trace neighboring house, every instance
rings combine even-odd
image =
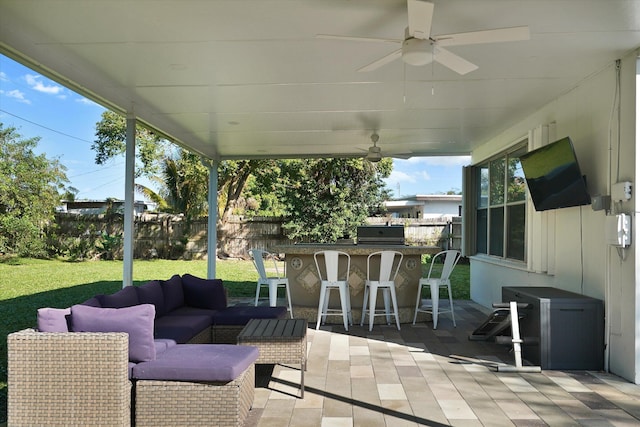
[[[76,214],[91,215],[96,215],[105,214],[110,204],[115,212],[120,213],[124,212],[124,200],[81,200],[79,201],[63,201],[61,206],[58,209],[59,212],[64,212]],[[134,214],[137,216],[141,215],[150,208],[147,203],[143,201],[134,201]]]
[[[400,199],[386,201],[384,205],[387,211],[394,218],[438,219],[450,219],[455,216],[461,216],[462,212],[462,195],[416,195]]]

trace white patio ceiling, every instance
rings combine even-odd
[[[406,0],[181,0],[89,1],[67,0],[0,0],[0,51],[108,107],[121,112],[132,111],[141,120],[183,146],[208,157],[218,159],[271,158],[363,155],[371,144],[370,133],[378,132],[383,153],[409,153],[416,156],[466,155],[485,140],[575,86],[580,81],[640,46],[640,0],[435,0],[432,35],[528,25],[532,38],[527,41],[449,47],[450,51],[480,66],[463,77],[437,63],[420,67],[405,66],[400,59],[367,74],[355,70],[396,49],[394,44],[317,39],[319,33],[402,39],[407,22]]]

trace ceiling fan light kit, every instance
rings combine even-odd
[[[431,62],[432,56],[431,41],[424,39],[409,38],[403,41],[402,52],[402,60],[409,65],[418,66],[422,66]]]
[[[370,147],[366,156],[366,160],[375,163],[379,162],[382,158],[381,148],[374,145],[374,146]]]

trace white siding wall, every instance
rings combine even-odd
[[[633,224],[634,242],[624,255],[625,259],[619,256],[618,251],[605,243],[604,229],[605,211],[593,211],[589,206],[558,209],[545,218],[555,230],[545,244],[541,234],[547,230],[538,230],[528,237],[535,239],[538,246],[543,243],[542,251],[552,255],[553,274],[529,271],[521,265],[515,266],[478,256],[471,259],[471,298],[488,307],[494,302],[501,300],[501,287],[506,286],[553,286],[604,300],[608,318],[609,333],[610,371],[639,384],[640,353],[637,326],[640,322],[637,312],[639,289],[635,266],[636,262],[635,247],[638,241],[637,224]],[[529,131],[541,125],[550,125],[550,141],[566,136],[572,137],[582,171],[587,177],[587,183],[591,195],[608,194],[608,175],[616,182],[618,149],[615,143],[617,135],[614,116],[613,143],[611,154],[613,160],[609,166],[609,127],[616,85],[615,64],[585,80],[578,86],[489,141],[472,154],[473,163],[478,163],[527,136]],[[635,118],[636,54],[623,58],[621,82],[621,136],[619,179],[632,181],[636,191],[638,182],[635,157],[636,122]],[[632,200],[621,205],[619,211],[634,214],[639,198],[634,193]],[[547,215],[530,210],[531,215]]]
[[[427,218],[447,216],[460,216],[459,207],[461,203],[456,201],[428,201],[423,207],[424,211],[423,214],[423,218]]]

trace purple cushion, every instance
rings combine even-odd
[[[70,308],[61,309],[57,308],[40,308],[37,312],[37,327],[40,332],[68,332],[69,330],[67,321],[67,317],[71,312]]]
[[[154,360],[156,356],[153,332],[154,325],[155,307],[149,303],[135,306],[123,308],[100,308],[81,305],[75,305],[71,307],[71,323],[73,332],[125,332],[129,334],[129,361],[136,362]]]
[[[198,316],[194,315],[188,316],[181,316],[169,314],[155,320],[154,335],[156,339],[170,339],[175,341],[180,344],[186,343],[193,337],[211,326],[211,315],[204,315]]]
[[[81,303],[83,305],[97,307],[101,307],[100,299],[105,296],[103,295],[97,295]]]
[[[210,324],[214,323],[213,322],[213,316],[217,310],[205,309],[193,307],[185,306],[176,309],[171,312],[168,316],[208,316],[210,320]]]
[[[182,277],[182,282],[185,300],[186,305],[193,307],[217,310],[226,309],[227,303],[225,290],[221,279],[204,279],[185,273]]]
[[[268,306],[232,306],[223,310],[217,311],[214,315],[214,325],[245,325],[249,320],[254,318],[261,319],[274,319],[285,318],[287,315],[287,308],[283,306],[270,307]]]
[[[141,304],[153,304],[156,309],[156,318],[162,316],[166,313],[164,299],[164,295],[160,281],[157,280],[148,282],[136,288],[140,305]]]
[[[175,309],[184,305],[184,296],[181,277],[178,275],[173,275],[170,279],[165,281],[161,281],[161,283],[164,295],[164,308],[166,313],[168,313]]]
[[[161,353],[174,346],[177,345],[176,341],[169,339],[154,339],[154,343],[156,351],[156,356]]]
[[[210,381],[225,382],[232,381],[253,364],[259,356],[258,348],[251,346],[228,345],[222,344],[186,344],[172,347],[160,354],[156,360],[138,364],[133,369],[132,377],[137,379],[158,380],[205,382]]]
[[[128,378],[131,379],[132,379],[132,375],[133,367],[136,366],[136,363],[130,362],[128,362]]]
[[[102,307],[109,308],[117,308],[130,307],[139,304],[139,301],[136,288],[132,286],[126,286],[117,292],[113,294],[109,295],[102,295],[98,297]]]

